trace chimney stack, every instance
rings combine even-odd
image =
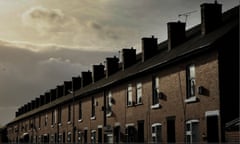
[[[105,77],[104,66],[105,65],[101,64],[99,65],[93,65],[93,82],[95,82]]]
[[[150,38],[142,38],[142,62],[143,62],[155,55],[157,51],[158,46],[157,42],[157,38],[153,38],[155,37],[153,36]]]
[[[57,93],[56,91],[57,95],[56,93],[57,98],[62,97],[64,93],[64,85],[61,85],[57,86]]]
[[[186,38],[185,31],[186,23],[183,23],[179,21],[177,22],[171,22],[167,23],[168,31],[168,51],[169,51],[178,45],[184,42]]]
[[[31,111],[32,110],[31,105],[30,101],[29,103],[28,101],[27,106],[28,111]]]
[[[36,103],[36,107],[37,109],[40,105],[40,98],[37,98],[35,99]]]
[[[73,89],[75,91],[81,88],[81,77],[80,76],[78,77],[72,77],[72,82],[73,84],[72,83]]]
[[[51,99],[50,98],[50,92],[46,92],[45,95],[45,104],[49,103]]]
[[[32,99],[31,104],[32,109],[35,109],[36,107],[36,102],[37,101],[33,100]]]
[[[51,100],[49,101],[54,101],[56,98],[56,89],[51,89],[50,92],[50,96]]]
[[[214,2],[216,3],[205,3],[201,5],[201,29],[202,35],[204,35],[214,30],[220,26],[222,19],[222,5],[217,3],[217,1]]]
[[[92,84],[92,72],[88,71],[87,72],[83,72],[81,73],[82,75],[82,87],[84,87],[90,84],[91,82]]]
[[[115,55],[113,58],[106,58],[106,77],[108,77],[113,74],[117,72],[119,68],[119,62],[118,64],[119,60]]]
[[[136,49],[130,48],[132,49],[122,49],[122,66],[123,70],[136,63]]]
[[[69,89],[71,92],[72,88],[72,81],[64,81],[64,89],[63,94],[65,97],[68,93],[69,95]]]
[[[44,95],[40,95],[40,106],[44,105],[45,103],[45,96]]]

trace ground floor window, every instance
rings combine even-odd
[[[161,123],[156,123],[152,124],[152,140],[155,144],[156,143],[162,142],[162,127]]]
[[[199,125],[199,120],[188,120],[186,123],[186,142],[189,144],[196,143],[194,142],[199,142],[200,140]]]
[[[91,143],[94,144],[96,143],[96,130],[92,130],[91,133]]]
[[[81,143],[82,143],[82,132],[80,131],[78,131],[78,142]]]
[[[67,137],[67,142],[71,142],[71,132],[68,132]]]

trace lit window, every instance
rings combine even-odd
[[[198,142],[200,142],[200,138],[199,127],[199,121],[197,120],[190,120],[186,122],[186,142],[190,144]]]
[[[152,140],[155,144],[156,143],[162,142],[162,125],[160,123],[156,123],[152,125]]]
[[[137,104],[141,104],[142,102],[142,83],[137,83],[137,101],[136,99]]]
[[[130,84],[128,84],[127,95],[127,106],[132,106],[133,104],[132,98],[133,96],[132,85]]]

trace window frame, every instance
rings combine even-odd
[[[185,125],[186,127],[185,135],[186,137],[185,142],[190,144],[195,143],[193,140],[193,134],[194,136],[193,132],[194,133],[192,128],[194,123],[196,124],[197,123],[198,124],[198,128],[200,128],[199,120],[195,119],[191,120],[186,121]],[[190,141],[188,141],[188,135],[190,137]],[[190,126],[188,131],[188,124]],[[198,130],[198,134],[201,134],[199,132]]]
[[[110,91],[108,91],[106,101],[106,113],[107,117],[110,117],[112,114],[112,92]]]
[[[136,104],[142,104],[143,102],[143,98],[142,100],[143,94],[143,86],[141,82],[138,82],[136,85]]]
[[[151,108],[153,109],[158,108],[160,107],[160,103],[159,96],[160,91],[159,84],[159,80],[160,80],[158,76],[153,76],[152,81],[152,104]]]
[[[127,91],[127,105],[128,107],[133,106],[133,88],[132,84],[128,84]]]
[[[195,102],[197,101],[196,92],[196,68],[195,64],[189,64],[186,68],[186,97],[185,101],[186,103]]]
[[[153,123],[151,127],[152,138],[152,142],[155,143],[156,143],[162,142],[162,124],[160,123]],[[159,126],[159,132],[157,131],[158,129]]]

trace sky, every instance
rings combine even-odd
[[[183,13],[192,12],[188,17],[187,22],[187,29],[188,29],[200,23],[200,4],[207,2],[212,2],[215,0],[0,0],[0,16],[1,20],[0,25],[0,125],[4,125],[14,119],[15,113],[19,107],[29,102],[44,93],[68,80],[75,76],[79,76],[82,71],[92,70],[92,65],[97,64],[104,63],[106,57],[119,56],[119,51],[123,48],[127,48],[134,47],[139,52],[141,52],[141,38],[154,36],[158,38],[159,43],[167,38],[167,22],[178,21],[185,21],[185,17],[178,17],[178,15]],[[223,12],[239,4],[239,0],[218,0],[219,3],[223,4]]]

